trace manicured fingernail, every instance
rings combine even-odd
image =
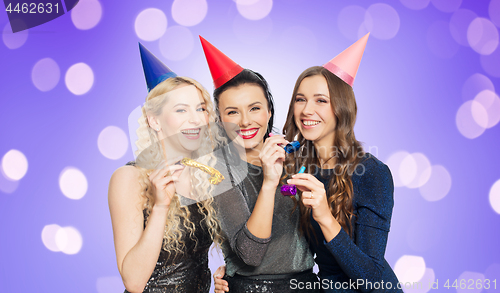
[[[275,135],[273,133],[269,133],[270,138],[271,137]]]
[[[289,179],[288,178],[287,183],[290,183],[291,179]],[[293,177],[293,176],[292,175],[292,177]]]

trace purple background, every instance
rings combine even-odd
[[[354,85],[358,105],[357,138],[385,162],[396,152],[423,153],[433,165],[442,165],[451,176],[451,188],[444,199],[430,202],[424,199],[418,189],[399,187],[395,188],[395,205],[385,258],[393,268],[403,254],[424,257],[427,268],[432,268],[442,288],[445,279],[455,280],[466,271],[480,273],[500,283],[500,215],[494,211],[488,199],[491,187],[500,177],[499,164],[500,125],[496,125],[474,139],[467,138],[457,129],[456,116],[461,105],[483,89],[478,85],[472,95],[464,95],[466,80],[477,72],[490,79],[496,89],[500,85],[500,47],[491,56],[482,56],[469,46],[456,43],[446,28],[454,14],[438,9],[443,1],[433,0],[424,9],[416,10],[404,6],[411,0],[348,1],[273,0],[272,10],[264,19],[251,21],[241,17],[234,0],[209,1],[206,17],[197,25],[177,29],[194,42],[191,52],[179,61],[163,55],[158,41],[142,41],[135,32],[134,23],[139,13],[146,8],[158,8],[164,12],[168,20],[167,30],[178,25],[171,13],[173,1],[101,1],[102,17],[95,27],[85,30],[77,29],[68,13],[50,22],[28,30],[26,42],[20,47],[12,49],[0,42],[0,92],[0,157],[13,149],[21,151],[28,160],[28,172],[18,183],[0,177],[0,292],[119,292],[123,290],[116,265],[111,225],[107,201],[107,187],[112,172],[133,158],[129,142],[126,154],[115,160],[101,155],[97,142],[99,134],[108,126],[116,126],[128,134],[127,118],[131,111],[143,102],[147,92],[140,60],[137,42],[141,42],[178,74],[196,78],[211,92],[214,88],[197,35],[201,35],[242,66],[262,73],[270,83],[277,105],[276,127],[282,128],[295,79],[307,67],[324,64],[358,39],[356,21],[350,16],[345,24],[339,16],[345,7],[356,5],[368,10],[371,4],[386,3],[398,12],[399,26],[393,38],[383,39],[390,32],[382,29],[379,37],[371,35]],[[72,255],[49,251],[41,239],[42,228],[50,224],[75,227],[80,233],[84,242],[79,253]],[[66,198],[59,187],[59,175],[69,165],[78,169],[87,177],[88,189],[84,197],[78,200]],[[65,74],[70,67],[82,61],[93,69],[94,81],[91,89],[83,95],[74,95],[65,84]],[[52,58],[61,72],[51,90],[39,91],[32,79],[32,71],[36,63],[43,58]],[[489,1],[452,1],[482,17],[490,20]],[[9,30],[7,12],[0,12],[0,24],[4,39],[14,37]],[[214,250],[210,267],[217,267],[221,261]],[[179,55],[175,42],[170,46]]]

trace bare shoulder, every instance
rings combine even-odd
[[[140,183],[141,177],[141,173],[136,167],[127,165],[119,168],[115,171],[111,177],[109,185],[108,196],[110,200],[117,197],[122,199],[127,198],[132,198],[137,199],[137,196],[140,195],[142,187]]]

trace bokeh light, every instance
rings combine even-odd
[[[244,17],[250,20],[259,20],[267,16],[271,12],[273,5],[273,0],[237,0],[237,9],[240,14]]]
[[[82,247],[83,241],[82,237],[79,231],[73,227],[69,226],[67,227],[63,227],[57,230],[55,237],[55,242],[58,249],[62,252],[66,254],[71,255],[79,253]]]
[[[270,17],[266,17],[258,21],[249,20],[245,18],[238,14],[235,18],[233,24],[233,30],[237,38],[243,43],[251,45],[256,44],[260,44],[267,40],[270,36],[272,32],[273,28],[273,23]]]
[[[405,283],[410,282],[408,283],[418,282],[424,275],[426,271],[426,266],[424,258],[420,256],[404,255],[398,259],[394,267],[394,271],[397,277],[400,282]]]
[[[455,41],[460,45],[469,47],[469,43],[467,38],[467,34],[469,26],[472,21],[477,18],[477,14],[470,10],[464,9],[460,9],[454,12],[450,20],[449,28],[452,36]]]
[[[203,21],[207,13],[208,5],[206,0],[175,0],[172,5],[172,16],[175,21],[179,24],[185,26],[193,26],[198,24]]]
[[[401,3],[406,7],[410,9],[417,10],[421,10],[425,8],[429,5],[430,1],[431,0],[400,0]]]
[[[72,21],[76,28],[83,30],[87,30],[95,27],[100,21],[102,17],[102,8],[101,3],[97,0],[79,0],[77,5],[71,10],[71,17]]]
[[[128,148],[128,138],[124,131],[120,128],[115,126],[108,126],[100,132],[97,143],[99,150],[104,157],[111,159],[116,160],[124,156]]]
[[[2,159],[2,167],[3,173],[8,179],[15,180],[19,180],[23,178],[26,174],[28,169],[28,161],[25,155],[20,151],[15,149],[11,149],[5,154]]]
[[[136,18],[134,26],[136,35],[142,40],[147,41],[153,41],[158,39],[163,36],[167,29],[167,19],[163,11],[159,9],[155,8],[149,8],[140,12]]]
[[[466,102],[461,106],[457,112],[456,119],[456,124],[459,131],[464,137],[471,139],[477,138],[484,133],[486,127],[481,127],[475,120],[473,116],[473,108],[475,113],[479,113],[479,115],[476,114],[475,116],[479,116],[478,118],[482,116],[487,115],[486,109],[479,103],[473,100]],[[487,117],[484,117],[480,119],[487,119]]]
[[[6,177],[3,171],[3,168],[0,167],[0,190],[1,192],[9,194],[15,192],[19,185],[19,182],[21,181],[16,180],[8,179],[10,178]]]
[[[489,20],[485,18],[478,17],[471,22],[468,28],[467,34],[467,38],[469,43],[473,50],[480,54],[485,55],[489,55],[494,52],[497,48],[499,43],[499,35],[498,30],[493,23]]]
[[[9,22],[7,22],[7,23],[4,27],[2,33],[2,39],[6,47],[10,49],[17,49],[24,45],[26,43],[28,36],[28,30],[25,30],[15,33],[12,32],[11,26]]]
[[[439,165],[435,165],[425,170],[422,174],[422,176],[428,176],[430,173],[430,177],[427,183],[419,188],[420,193],[424,199],[431,202],[440,200],[444,198],[449,192],[451,188],[452,184],[452,179],[450,174],[447,169],[443,166]]]
[[[55,224],[45,225],[44,227],[41,234],[41,238],[43,243],[45,247],[51,251],[56,252],[57,252],[61,251],[56,242],[56,236],[57,232],[62,228],[59,225]]]
[[[67,71],[65,77],[65,82],[67,87],[69,91],[76,95],[82,95],[88,92],[92,88],[94,81],[94,75],[92,69],[87,64],[83,63],[78,63],[71,66]]]
[[[500,78],[500,49],[498,46],[497,48],[492,54],[488,55],[481,55],[480,58],[480,62],[483,69],[490,75],[494,77]]]
[[[32,70],[31,77],[32,81],[36,88],[43,92],[49,91],[53,89],[58,83],[60,79],[60,70],[58,65],[53,59],[49,58],[45,58],[38,61],[34,66]]]
[[[413,181],[417,180],[418,182],[418,179],[416,179],[417,175],[417,163],[414,158],[411,154],[408,154],[402,161],[399,167],[399,176],[403,185],[406,186]]]
[[[479,93],[485,90],[493,91],[494,93],[495,89],[493,82],[485,75],[479,73],[475,73],[466,80],[462,88],[462,95],[463,101],[473,100]]]
[[[500,120],[500,99],[496,93],[492,91],[488,90],[483,90],[475,97],[474,101],[478,102],[482,107],[473,107],[473,110],[477,108],[481,110],[476,112],[473,111],[473,116],[476,122],[482,127],[487,128],[491,128],[498,124]],[[482,111],[483,108],[486,112],[486,116]],[[483,115],[485,116],[478,116]]]
[[[366,12],[366,9],[360,6],[356,5],[352,5],[343,8],[339,13],[337,21],[338,28],[343,35],[349,39],[354,41],[359,39],[359,31],[361,26],[364,25]]]
[[[399,30],[400,24],[400,19],[399,15],[395,9],[391,6],[387,4],[383,3],[379,3],[371,5],[367,8],[366,14],[369,14],[369,17],[365,19],[365,25],[367,30],[371,32],[371,36],[383,40],[387,40],[391,39],[395,37]]]
[[[487,279],[490,280],[500,280],[500,264],[496,263],[494,263],[487,268],[484,274],[485,280]],[[497,292],[498,290],[498,283],[495,289],[490,282],[490,287],[489,289],[485,289],[485,292]]]
[[[413,179],[409,181],[406,185],[409,188],[418,188],[426,184],[430,178],[431,175],[430,172],[423,172],[432,166],[428,158],[424,154],[420,153],[413,153],[403,160],[403,165],[410,156],[413,159],[409,160],[415,162],[415,175]]]
[[[447,22],[443,21],[437,21],[430,25],[427,31],[427,44],[432,53],[441,58],[446,59],[450,59],[458,52],[459,46],[452,36],[450,32],[450,26]]]
[[[432,4],[439,10],[443,12],[450,13],[455,11],[458,10],[462,2],[462,0],[431,0]]]
[[[497,180],[492,186],[489,192],[489,202],[494,211],[498,214],[500,214],[500,180]]]
[[[490,20],[498,27],[500,27],[500,0],[490,0],[490,3],[488,9]]]
[[[88,183],[86,177],[79,169],[72,167],[66,167],[61,173],[59,179],[59,186],[63,194],[68,198],[76,200],[80,199],[86,194],[88,187]]]
[[[485,278],[483,274],[475,272],[465,271],[458,277],[457,281],[457,285],[458,285],[456,289],[457,293],[478,293],[483,291],[483,288],[478,285],[476,288],[476,284],[484,284],[484,280]],[[474,280],[472,284],[470,280]]]
[[[173,26],[168,28],[165,34],[161,37],[159,42],[160,50],[163,56],[169,60],[178,61],[184,59],[190,55],[194,47],[194,38],[191,32],[188,28],[181,26]]]
[[[402,163],[405,159],[407,157],[411,154],[405,151],[400,151],[391,155],[386,161],[386,163],[390,169],[393,177],[395,187],[401,187],[405,185],[401,177],[402,168],[401,167]],[[407,164],[411,166],[411,159]]]
[[[436,279],[434,270],[430,268],[426,268],[425,272],[422,278],[416,283],[412,283],[411,286],[405,286],[404,288],[404,292],[407,293],[426,293],[430,291]],[[438,288],[439,282],[435,286],[435,288]]]

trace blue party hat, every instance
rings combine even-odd
[[[142,63],[148,90],[148,92],[161,82],[171,77],[175,77],[178,75],[169,68],[164,64],[155,56],[140,43],[139,42],[139,46]]]

